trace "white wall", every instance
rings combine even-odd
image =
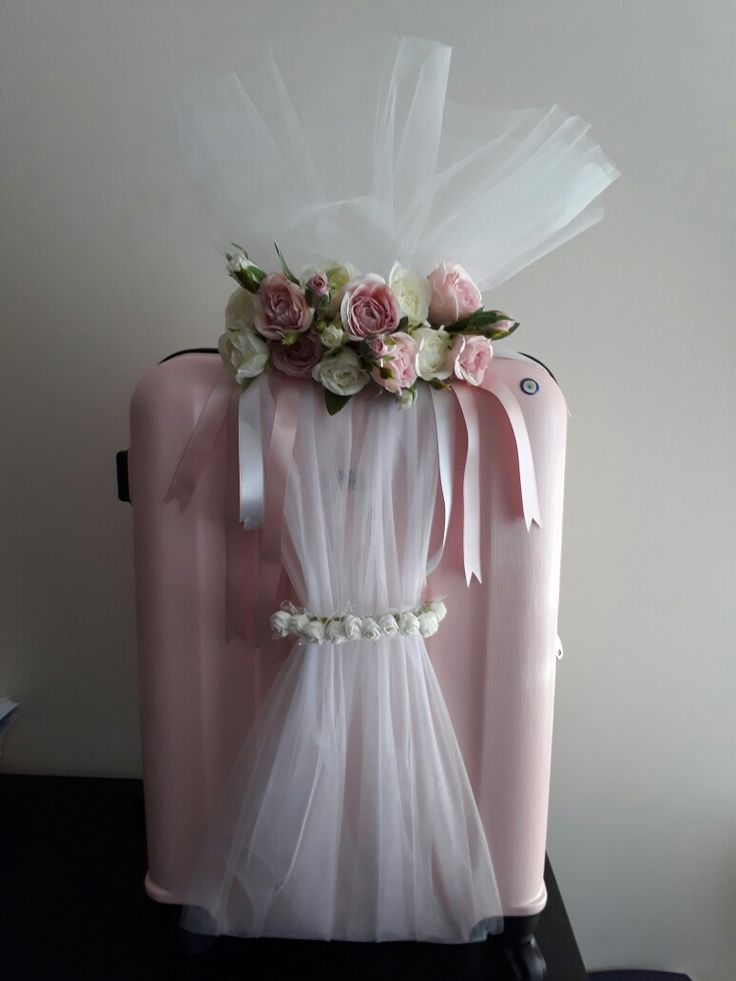
[[[624,175],[607,196],[607,221],[498,290],[496,300],[523,321],[523,345],[554,367],[573,410],[570,433],[561,626],[567,654],[560,667],[549,848],[588,966],[656,966],[685,969],[702,981],[730,981],[734,973],[735,824],[734,745],[734,416],[736,384],[733,274],[728,169],[732,159],[734,8],[730,0],[558,0],[554,2],[403,3],[332,0],[300,4],[227,0],[125,3],[108,0],[5,0],[0,11],[0,322],[2,326],[2,625],[0,687],[23,702],[23,715],[9,738],[3,767],[16,772],[136,775],[139,771],[129,508],[115,501],[113,452],[127,444],[127,403],[137,378],[172,350],[214,341],[228,287],[167,141],[170,104],[185,83],[206,71],[244,66],[276,28],[331,23],[355,29],[369,23],[440,38],[456,46],[452,91],[459,99],[510,107],[557,102],[587,118]]]

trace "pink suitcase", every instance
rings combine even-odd
[[[149,863],[145,889],[158,902],[181,903],[198,849],[236,755],[264,697],[290,650],[290,641],[273,642],[265,655],[244,638],[260,612],[254,583],[259,571],[262,531],[242,531],[238,515],[237,415],[229,411],[187,507],[182,511],[167,495],[173,476],[208,398],[222,375],[221,359],[213,353],[186,352],[162,362],[145,376],[132,398],[129,463],[130,499],[133,507],[143,759]],[[541,520],[528,531],[522,512],[515,438],[506,409],[487,393],[465,387],[483,415],[480,466],[482,582],[467,587],[463,570],[462,507],[453,507],[445,553],[429,584],[428,595],[447,596],[447,626],[426,643],[452,719],[492,855],[505,917],[534,917],[545,905],[544,869],[555,675],[558,650],[557,621],[567,407],[560,389],[546,368],[528,357],[499,356],[493,362],[493,373],[515,396],[531,446]],[[241,598],[242,630],[233,632],[228,602],[234,588]],[[454,502],[463,501],[462,465],[454,462]],[[456,446],[463,447],[464,435],[458,431]]]

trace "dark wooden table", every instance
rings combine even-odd
[[[515,981],[498,944],[440,945],[410,943],[360,944],[220,938],[205,952],[188,953],[178,928],[179,908],[160,905],[147,898],[143,886],[146,863],[142,787],[140,781],[128,780],[1,775],[0,780],[0,977],[5,981],[160,981],[230,981],[310,981],[423,978],[427,981]],[[545,981],[584,981],[587,977],[550,865],[545,872],[549,898],[536,935],[549,967]]]

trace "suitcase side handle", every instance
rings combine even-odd
[[[130,503],[129,477],[128,474],[128,450],[120,450],[116,454],[117,497],[119,501],[126,503]]]

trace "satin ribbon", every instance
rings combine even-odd
[[[481,549],[480,410],[480,403],[472,388],[465,385],[453,385],[449,391],[453,394],[460,408],[466,433],[466,446],[463,483],[463,559],[466,582],[469,586],[474,576],[481,582]],[[513,391],[489,371],[478,389],[494,396],[501,405],[512,428],[524,520],[528,532],[533,524],[542,527],[537,483],[531,444],[522,409]],[[443,554],[447,538],[452,501],[453,419],[448,391],[432,391],[439,459],[440,487],[444,505],[444,526],[442,543],[428,563],[427,575],[436,568]]]
[[[238,396],[236,387],[229,373],[224,370],[208,397],[182,454],[165,497],[165,502],[176,499],[182,513],[188,505],[226,419],[232,398],[238,397],[238,468],[239,472],[240,520],[247,530],[263,526],[264,508],[264,486],[261,420],[262,377],[255,380]]]
[[[261,421],[262,377],[252,382],[240,395],[238,406],[238,443],[240,514],[240,520],[246,530],[262,527],[264,518],[264,480]]]
[[[534,461],[528,432],[522,409],[515,394],[505,383],[494,377],[492,370],[487,372],[480,388],[496,397],[503,408],[511,425],[515,443],[523,514],[527,530],[531,530],[532,522],[541,528],[541,517]]]
[[[231,400],[236,391],[233,378],[224,370],[211,391],[199,416],[174,473],[164,501],[177,500],[181,511],[185,510],[196,488],[199,479],[208,461],[226,418]]]
[[[281,543],[285,497],[299,414],[302,386],[294,383],[280,383],[276,389],[273,427],[264,454],[261,425],[261,390],[266,381],[260,377],[240,394],[238,408],[238,455],[240,519],[246,529],[264,528],[262,563],[259,590],[259,609],[273,609],[279,602],[279,585],[282,578]],[[448,534],[453,494],[454,422],[451,392],[459,405],[467,437],[463,481],[463,550],[465,579],[469,586],[474,575],[481,582],[481,534],[480,421],[479,401],[469,385],[453,385],[449,392],[432,390],[439,459],[439,480],[444,509],[442,544],[428,562],[428,575],[438,566],[444,552]],[[208,398],[178,464],[164,500],[176,499],[182,511],[186,508],[210,456],[236,391],[230,375],[224,371]],[[536,474],[528,431],[520,404],[513,391],[494,376],[491,369],[478,389],[496,397],[511,424],[516,454],[523,515],[528,532],[533,524],[541,526]],[[261,634],[260,644],[268,638]]]
[[[480,473],[480,424],[477,399],[475,393],[467,385],[453,385],[450,390],[455,396],[460,407],[467,435],[465,466],[463,484],[463,552],[466,583],[469,587],[474,575],[481,583],[481,552],[480,548],[481,528]]]
[[[452,505],[453,485],[454,437],[455,430],[453,408],[453,403],[447,396],[447,392],[430,389],[436,426],[440,488],[444,511],[444,523],[441,544],[427,563],[427,575],[431,574],[438,566],[443,556],[448,534]]]
[[[258,612],[259,625],[256,632],[256,643],[262,645],[271,638],[268,616],[260,614],[275,608],[279,602],[279,591],[282,574],[281,546],[285,501],[289,472],[292,461],[303,385],[298,383],[286,381],[276,386],[273,426],[265,456],[265,503],[263,513],[263,534]]]

